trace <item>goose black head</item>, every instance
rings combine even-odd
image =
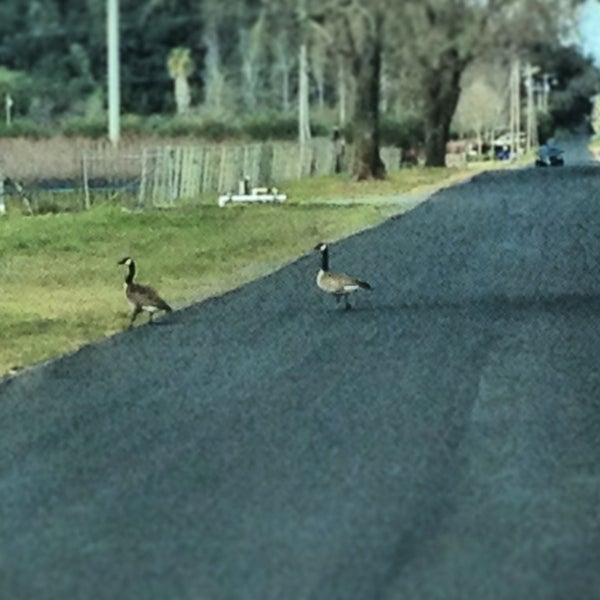
[[[325,251],[328,247],[326,243],[320,242],[314,248],[314,250],[317,250],[321,252]]]
[[[125,257],[116,264],[129,266],[133,261],[130,257]]]

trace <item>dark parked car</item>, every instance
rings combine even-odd
[[[540,167],[553,166],[564,166],[564,150],[563,150],[557,146],[550,144],[543,144],[538,150],[535,165]]]

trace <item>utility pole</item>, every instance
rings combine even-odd
[[[527,101],[526,110],[527,120],[526,143],[526,151],[529,152],[532,148],[533,145],[537,145],[537,126],[536,111],[534,103],[534,86],[533,75],[539,71],[539,67],[534,67],[528,62],[525,69],[525,82],[527,93]]]
[[[515,155],[518,150],[520,135],[520,122],[521,118],[520,109],[520,62],[518,58],[514,58],[511,65],[510,80],[509,86],[510,92],[510,121],[509,125],[510,133],[510,141],[511,153]]]
[[[300,28],[301,36],[301,41],[299,51],[299,77],[298,100],[298,111],[299,141],[302,148],[311,138],[309,108],[309,79],[308,70],[307,41],[308,17],[305,0],[300,0],[297,10],[297,16]]]
[[[119,61],[119,0],[107,0],[107,44],[108,84],[108,131],[109,139],[115,147],[118,143],[120,134],[120,75],[119,70],[120,66]]]
[[[299,140],[302,145],[311,139],[309,111],[309,91],[307,49],[306,43],[300,44],[299,67],[299,87],[298,91],[299,103]]]
[[[543,77],[542,103],[542,110],[548,113],[548,97],[550,89],[550,74],[544,72]]]

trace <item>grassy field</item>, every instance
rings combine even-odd
[[[342,177],[318,178],[295,183],[285,188],[290,200],[283,205],[231,206],[221,209],[214,205],[188,206],[165,211],[129,212],[117,206],[100,205],[87,212],[51,214],[33,217],[21,216],[15,209],[0,219],[0,278],[3,327],[0,331],[0,375],[59,355],[116,332],[127,326],[130,310],[124,299],[123,286],[124,269],[115,263],[129,254],[136,259],[140,282],[151,284],[176,308],[219,294],[268,273],[308,251],[320,240],[336,240],[381,222],[391,214],[411,208],[414,204],[390,201],[391,195],[448,185],[475,172],[472,168],[467,170],[427,169],[407,169],[382,182],[353,183]],[[144,323],[147,317],[142,315],[137,321]],[[349,204],[340,204],[340,198],[345,198]]]

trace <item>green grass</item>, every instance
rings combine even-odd
[[[336,240],[381,222],[392,213],[407,209],[400,202],[396,205],[358,202],[360,198],[376,198],[454,181],[472,171],[409,169],[382,182],[353,183],[343,176],[311,179],[285,186],[290,201],[282,205],[265,205],[216,207],[216,198],[211,198],[211,205],[187,205],[176,209],[132,212],[111,205],[100,205],[87,212],[50,214],[27,218],[14,209],[0,220],[0,277],[3,327],[0,331],[0,376],[13,369],[46,360],[117,332],[128,325],[129,309],[122,292],[124,269],[115,263],[128,254],[138,260],[139,281],[150,283],[176,308],[226,291],[270,272],[309,250],[320,240]],[[341,197],[350,201],[347,206],[338,204]]]
[[[86,213],[52,215],[30,218],[18,216],[0,220],[0,283],[2,287],[3,326],[0,332],[0,375],[15,367],[29,365],[74,349],[87,342],[110,335],[127,325],[129,309],[125,302],[122,287],[124,269],[115,263],[125,255],[138,258],[139,280],[153,284],[174,307],[180,307],[193,301],[218,294],[267,273],[311,248],[320,239],[335,239],[381,221],[376,207],[331,208],[322,206],[263,206],[185,209],[131,213],[108,207],[98,207]]]
[[[377,181],[354,182],[346,174],[333,176],[321,177],[298,181],[287,185],[285,190],[291,198],[309,202],[322,201],[341,198],[355,199],[367,196],[385,196],[404,193],[446,182],[450,182],[457,178],[464,177],[467,172],[471,175],[471,171],[457,170],[456,171],[444,168],[413,168],[391,173],[385,180]]]

